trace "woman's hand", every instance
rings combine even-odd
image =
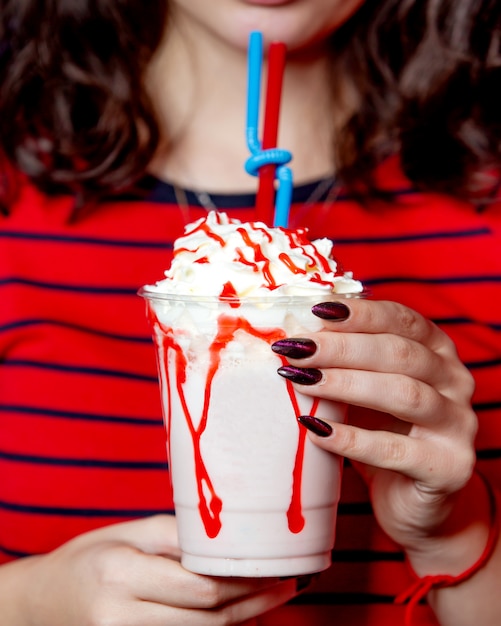
[[[13,616],[8,626],[169,626],[202,626],[239,624],[284,603],[296,595],[297,580],[219,578],[207,577],[188,572],[180,566],[175,520],[172,516],[156,516],[151,518],[110,526],[78,536],[48,555],[20,560],[0,568],[0,590],[2,580],[6,580],[12,590],[12,603],[16,599],[16,608],[7,613]]]
[[[307,418],[303,422],[320,435],[310,435],[318,446],[351,459],[369,482],[373,507],[379,523],[392,538],[410,551],[422,549],[422,539],[440,534],[456,503],[454,495],[470,481],[475,460],[474,439],[477,428],[477,420],[470,403],[474,387],[473,379],[458,357],[453,342],[435,325],[411,309],[393,302],[354,299],[335,303],[323,303],[312,308],[313,312],[324,320],[325,331],[309,334],[307,340],[288,339],[277,342],[272,349],[288,358],[290,365],[278,371],[293,382],[299,392],[349,404],[349,424],[323,423]]]

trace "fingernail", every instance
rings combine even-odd
[[[322,319],[334,321],[342,321],[347,319],[350,314],[350,309],[344,304],[340,302],[324,302],[314,305],[311,310],[313,314]]]
[[[321,381],[323,375],[320,370],[312,368],[301,368],[290,366],[282,366],[277,370],[278,374],[292,382],[304,385],[313,385]]]
[[[321,437],[327,437],[331,435],[333,431],[331,426],[327,423],[320,419],[314,416],[304,415],[297,418],[299,423],[315,434]]]
[[[276,353],[282,356],[297,359],[305,358],[314,354],[316,350],[316,344],[311,339],[305,338],[287,338],[275,342],[271,346],[272,350]]]

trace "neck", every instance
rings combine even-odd
[[[245,51],[234,48],[204,32],[198,32],[195,24],[186,29],[181,22],[171,26],[165,39],[152,64],[148,77],[148,86],[154,101],[164,140],[151,166],[151,171],[159,177],[186,188],[201,189],[210,192],[243,192],[255,190],[256,181],[243,170],[243,163],[249,155],[245,141],[245,120],[247,92],[247,56]],[[332,173],[332,115],[327,52],[315,51],[306,58],[305,54],[292,55],[287,60],[283,86],[278,145],[291,151],[293,155],[291,166],[297,183],[306,182]],[[263,64],[263,75],[266,76],[266,60]]]

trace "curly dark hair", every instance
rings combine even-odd
[[[358,108],[340,131],[336,147],[341,178],[354,188],[363,180],[370,190],[372,184],[371,173],[378,162],[390,153],[399,152],[404,172],[417,187],[482,199],[482,192],[496,186],[501,162],[501,5],[500,0],[382,0],[366,2],[357,15],[336,34],[333,40],[333,53],[339,70],[352,79],[354,89],[358,94]]]
[[[2,159],[28,175],[35,184],[47,192],[69,191],[84,199],[115,193],[131,185],[143,174],[159,143],[159,128],[143,82],[146,67],[160,43],[168,16],[168,0],[78,0],[0,0],[0,130]],[[501,132],[501,92],[495,83],[501,83],[501,13],[499,0],[366,0],[359,11],[332,37],[333,85],[341,72],[351,83],[358,104],[335,139],[339,178],[353,188],[374,189],[372,174],[375,165],[389,154],[399,151],[405,173],[416,186],[459,194],[476,194],[479,173],[499,168]]]
[[[46,191],[69,191],[81,197],[91,198],[122,189],[135,181],[151,159],[159,140],[159,132],[152,105],[143,86],[144,71],[163,37],[167,15],[167,0],[112,0],[0,0],[0,136],[4,157]]]

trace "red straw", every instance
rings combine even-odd
[[[286,53],[286,45],[281,42],[271,42],[268,57],[268,71],[262,145],[263,150],[277,147],[279,114]],[[276,166],[272,164],[260,167],[259,176],[259,183],[256,200],[256,211],[257,219],[271,226],[273,222],[274,209],[275,187],[274,183]]]

